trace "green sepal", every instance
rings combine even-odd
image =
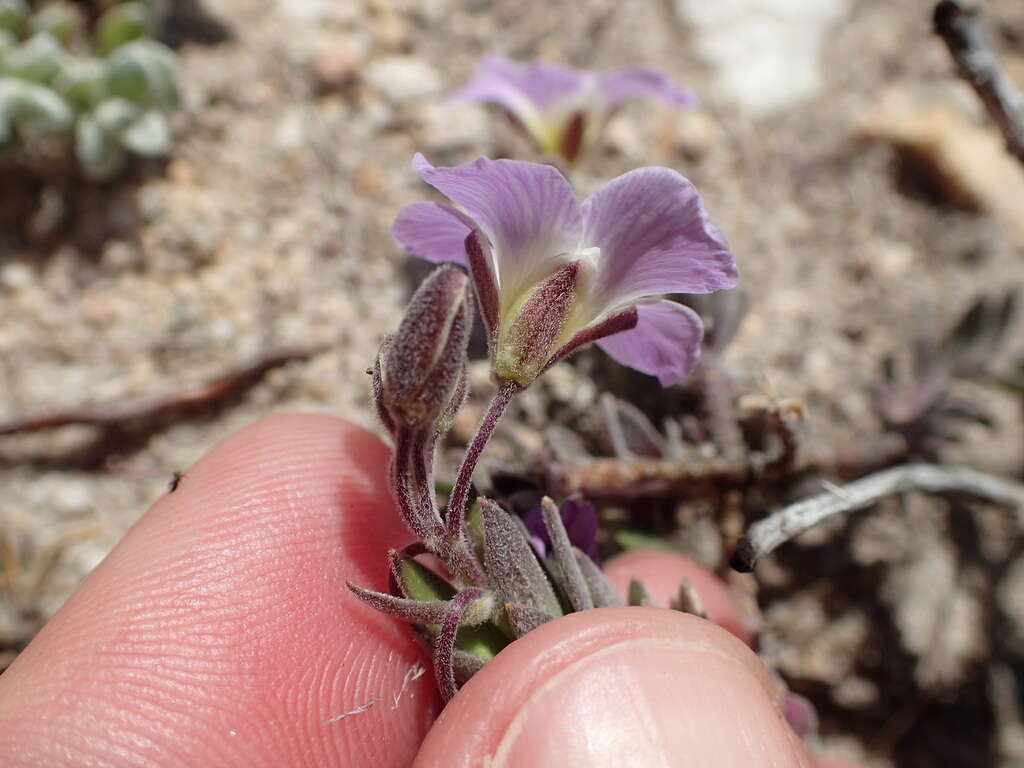
[[[397,569],[401,589],[408,598],[420,600],[450,600],[456,593],[456,589],[444,579],[431,570],[410,557],[402,557]],[[459,628],[455,646],[485,661],[490,660],[511,641],[494,623],[488,622],[477,626],[464,626]],[[423,627],[432,637],[440,631],[438,625],[428,625]]]
[[[492,621],[477,626],[463,626],[459,628],[456,639],[456,648],[462,649],[486,662],[494,658],[511,641]]]
[[[401,557],[398,573],[399,586],[407,598],[418,600],[450,600],[456,593],[455,587],[430,569],[410,557]]]

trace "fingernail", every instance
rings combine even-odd
[[[697,765],[707,768],[736,765],[805,766],[779,712],[760,681],[747,666],[712,645],[683,643],[657,638],[639,638],[603,648],[561,669],[535,690],[510,723],[494,753],[493,765],[508,768],[515,766],[652,766]]]

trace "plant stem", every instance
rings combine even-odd
[[[442,523],[433,503],[433,496],[428,494],[425,505],[421,477],[423,449],[421,436],[405,427],[399,427],[395,437],[395,451],[392,467],[392,483],[401,515],[408,528],[426,544],[436,543],[443,532]]]
[[[446,537],[453,547],[462,544],[465,534],[465,518],[473,474],[480,456],[512,398],[519,390],[518,384],[508,381],[503,381],[494,395],[469,445],[456,477],[446,515]]]

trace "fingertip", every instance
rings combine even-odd
[[[417,756],[416,766],[475,766],[483,763],[497,767],[596,766],[689,764],[713,768],[746,764],[790,768],[811,766],[806,754],[777,709],[770,676],[748,647],[727,632],[703,620],[677,612],[647,608],[608,608],[571,614],[540,627],[509,646],[467,683],[442,713]]]
[[[389,449],[371,433],[330,416],[288,414],[270,417],[231,436],[185,473],[176,490],[159,499],[0,679],[0,754],[30,754],[23,764],[127,764],[132,759],[148,764],[328,765],[342,764],[406,765],[436,712],[437,702],[427,660],[408,627],[373,611],[349,594],[345,581],[386,590],[386,551],[412,539],[395,513],[386,480]]]
[[[653,597],[663,606],[668,606],[671,600],[675,599],[684,580],[689,580],[701,598],[709,620],[727,630],[749,645],[753,639],[738,604],[729,591],[726,585],[709,570],[692,559],[676,552],[656,549],[640,549],[626,552],[611,559],[604,566],[605,574],[624,596],[627,592],[630,581],[635,578],[643,582]]]

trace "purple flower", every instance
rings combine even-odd
[[[677,107],[690,107],[696,102],[691,90],[676,88],[665,76],[651,70],[639,68],[622,69],[603,74],[577,70],[541,62],[525,65],[497,56],[489,56],[483,62],[475,78],[452,96],[453,100],[495,104],[505,109],[544,152],[559,156],[572,164],[583,147],[591,145],[600,134],[608,120],[625,102],[638,97],[653,97]]]
[[[396,241],[413,255],[434,263],[455,262],[469,267],[486,329],[493,370],[497,378],[525,388],[550,365],[593,341],[619,362],[657,377],[665,387],[684,378],[697,363],[703,329],[698,316],[686,306],[659,298],[665,293],[708,293],[736,286],[737,268],[724,238],[711,223],[697,191],[689,181],[671,169],[654,167],[635,170],[611,181],[580,204],[563,175],[550,165],[481,158],[470,164],[449,168],[434,167],[418,153],[412,165],[422,178],[464,209],[437,203],[416,203],[401,210],[391,231]]]
[[[572,545],[584,552],[593,560],[597,561],[597,541],[598,523],[596,509],[590,502],[578,499],[568,499],[558,509]],[[541,506],[537,505],[521,516],[530,538],[531,543],[542,559],[552,547],[550,536],[544,523]]]

